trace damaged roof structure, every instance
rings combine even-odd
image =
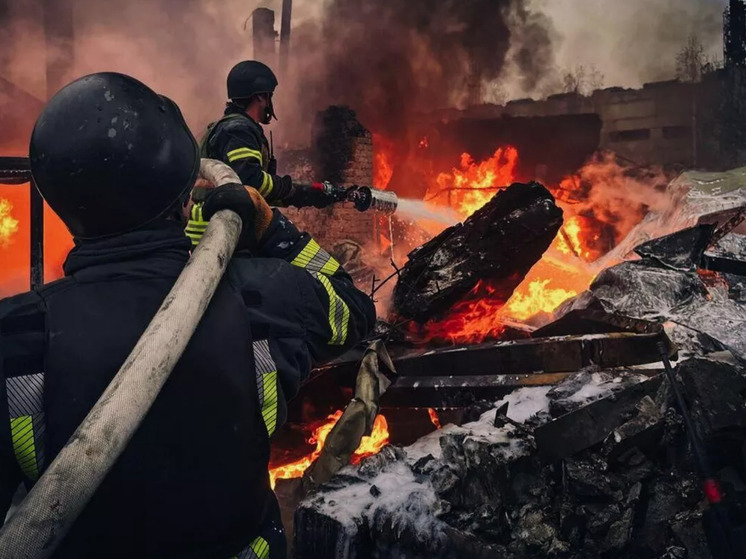
[[[558,308],[552,322],[517,340],[485,343],[469,347],[417,349],[388,344],[398,374],[381,398],[382,406],[465,407],[459,424],[448,424],[408,446],[386,446],[381,452],[345,469],[306,496],[295,513],[294,544],[296,557],[473,557],[521,559],[530,557],[691,559],[711,557],[702,523],[706,502],[686,434],[655,347],[663,341],[670,357],[677,358],[676,375],[690,409],[697,435],[703,440],[728,500],[736,504],[746,493],[746,313],[743,287],[746,280],[746,237],[737,231],[746,216],[746,168],[726,173],[684,173],[667,187],[673,203],[662,214],[650,213],[602,263],[603,268],[588,290]],[[354,374],[353,361],[335,363],[325,371],[342,381]],[[422,248],[426,251],[445,247],[435,239]],[[425,287],[425,296],[441,293]],[[402,305],[413,308],[409,296]]]

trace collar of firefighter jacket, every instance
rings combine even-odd
[[[75,275],[80,279],[81,273],[91,278],[108,276],[114,274],[161,276],[178,275],[189,258],[191,243],[189,238],[185,236],[183,228],[177,222],[165,222],[153,223],[146,229],[135,231],[109,238],[96,240],[76,241],[76,245],[69,254],[63,266],[65,276]]]
[[[244,117],[251,123],[259,129],[263,133],[263,129],[262,125],[257,122],[250,116],[246,112],[246,110],[238,106],[233,103],[228,103],[226,107],[224,112],[224,116],[235,115],[239,115]]]

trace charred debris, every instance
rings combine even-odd
[[[407,446],[388,445],[378,454],[346,468],[304,498],[294,516],[294,545],[296,558],[347,557],[599,558],[707,559],[711,556],[701,522],[707,504],[678,412],[656,348],[662,341],[676,364],[676,376],[686,398],[698,436],[703,440],[727,499],[736,508],[746,497],[746,315],[743,286],[746,281],[746,238],[732,231],[740,223],[730,207],[727,219],[718,219],[710,204],[707,212],[687,212],[688,221],[672,233],[636,243],[625,260],[602,271],[586,292],[562,305],[551,323],[518,340],[493,342],[459,348],[425,348],[388,344],[397,372],[381,400],[381,407],[459,408],[459,419]],[[510,186],[463,224],[453,227],[413,252],[401,273],[394,300],[399,314],[422,322],[445,310],[486,276],[504,286],[506,299],[547,247],[562,224],[562,214],[545,188],[535,183]],[[354,382],[355,358],[330,365],[324,373],[342,384]]]

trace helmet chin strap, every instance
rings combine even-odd
[[[269,123],[272,119],[277,120],[279,120],[278,119],[275,113],[272,98],[273,97],[269,96],[267,109],[265,109],[266,115],[266,121]]]

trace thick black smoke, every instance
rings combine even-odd
[[[550,22],[531,13],[522,0],[333,0],[326,9],[314,44],[302,30],[294,41],[295,54],[311,53],[315,63],[300,66],[313,68],[299,79],[299,91],[309,93],[307,99],[320,107],[334,102],[354,107],[365,126],[390,137],[402,137],[416,113],[464,105],[470,101],[479,101],[481,84],[498,78],[510,59],[515,63],[528,84],[535,84],[552,69]]]

